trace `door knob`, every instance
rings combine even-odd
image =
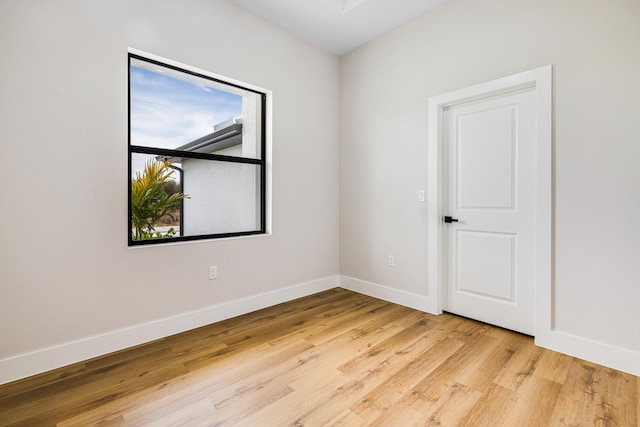
[[[458,222],[459,220],[450,216],[444,216],[444,222],[447,223]]]

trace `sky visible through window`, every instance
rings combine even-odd
[[[157,72],[130,66],[131,125],[131,145],[173,149],[213,132],[215,125],[235,117],[242,117],[242,96],[206,86],[204,78],[200,84],[180,79]],[[142,156],[136,156],[132,161],[132,177],[145,166]]]

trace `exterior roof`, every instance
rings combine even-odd
[[[210,154],[220,150],[242,144],[242,118],[233,118],[214,126],[214,132],[177,147],[175,150]],[[179,157],[171,157],[159,156],[156,158],[173,163],[179,163],[183,159]]]
[[[177,150],[204,153],[210,153],[234,146],[242,143],[242,118],[234,118],[214,126],[214,132],[183,145],[176,148]]]

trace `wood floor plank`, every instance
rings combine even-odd
[[[95,406],[99,406],[114,400],[120,400],[124,399],[140,390],[146,389],[149,383],[158,382],[187,373],[186,368],[182,365],[171,361],[169,353],[163,349],[157,352],[157,365],[153,369],[146,363],[139,363],[140,356],[133,357],[130,363],[121,362],[90,373],[91,382],[82,377],[75,377],[51,387],[42,387],[29,399],[20,398],[19,402],[9,400],[4,402],[0,408],[9,407],[2,411],[3,415],[10,417],[15,416],[23,418],[24,425],[48,425],[51,413],[56,412],[64,416],[87,410]],[[125,382],[127,387],[121,387]]]
[[[231,399],[214,404],[216,412],[206,420],[216,425],[236,425],[241,423],[249,416],[251,416],[266,407],[270,406],[296,391],[290,386],[278,383],[271,383],[259,389],[257,393],[250,394],[240,399]]]
[[[388,426],[388,427],[395,426],[413,426],[424,425],[425,419],[425,415],[412,408],[398,408],[394,407],[384,413],[383,416],[379,417],[373,421],[367,423],[367,426],[371,427]]]
[[[548,425],[558,399],[562,385],[541,377],[527,377],[527,381],[523,382],[518,388],[517,393],[518,399],[511,407],[506,410],[505,425],[522,426],[528,425],[535,426],[543,426]]]
[[[459,427],[482,427],[507,426],[506,421],[508,410],[515,405],[518,399],[517,393],[493,383],[471,409],[462,418],[459,423]]]
[[[301,328],[293,330],[291,333],[284,334],[269,342],[273,346],[281,345],[286,342],[302,339],[317,345],[347,331],[355,328],[364,323],[369,322],[372,318],[367,314],[373,312],[381,314],[386,311],[395,311],[398,307],[383,301],[377,301],[372,304],[364,304],[360,301],[356,301],[349,306],[337,306],[328,307],[327,312],[321,314],[316,322],[310,323]],[[337,315],[340,321],[334,321]]]
[[[620,424],[626,422],[632,425],[636,425],[640,424],[640,420],[637,416],[638,405],[631,400],[624,398],[628,396],[638,395],[637,382],[637,377],[609,368],[604,368],[608,379],[602,383],[604,396],[601,400],[601,408],[603,415],[601,419]]]
[[[558,425],[592,425],[615,426],[638,425],[637,406],[629,397],[637,393],[637,378],[627,374],[577,359],[573,359],[568,378],[560,393],[552,421]]]
[[[185,402],[183,401],[168,408],[160,408],[156,405],[151,404],[153,410],[147,411],[137,411],[134,413],[129,412],[123,416],[127,424],[140,426],[147,425],[174,427],[196,424],[203,425],[205,420],[214,409],[208,399],[200,399],[198,400]]]
[[[422,415],[421,422],[419,425],[430,426],[457,426],[462,418],[476,403],[483,394],[478,391],[459,383],[434,384],[433,391],[428,396],[411,393],[404,398],[388,412],[399,412],[403,411],[408,407]],[[373,421],[372,426],[382,425],[391,425],[391,421],[394,418],[386,413]]]
[[[337,415],[326,423],[326,427],[360,427],[365,425],[363,420],[358,416],[348,409],[346,409]]]
[[[420,392],[434,384],[442,384],[452,382],[464,383],[464,381],[473,382],[472,378],[476,373],[478,366],[491,355],[496,347],[496,339],[485,335],[478,335],[471,338],[467,336],[467,342],[459,341],[456,337],[455,342],[461,342],[462,346],[453,354],[437,366],[417,383],[414,390]],[[480,360],[476,359],[480,356]]]
[[[266,407],[260,411],[250,416],[243,419],[238,425],[246,426],[261,425],[267,420],[270,425],[277,426],[313,425],[307,423],[306,416],[311,413],[314,408],[318,407],[325,398],[336,389],[336,383],[339,384],[343,381],[343,375],[339,372],[335,370],[330,370],[322,373],[322,381],[316,381],[312,371],[302,369],[298,371],[299,378],[297,383],[292,385],[294,392],[288,395],[274,404]],[[335,417],[339,412],[337,408],[333,408],[331,418]],[[313,378],[308,381],[302,381],[303,376],[309,376]]]
[[[332,384],[328,383],[325,376],[315,381],[310,381],[306,378],[300,378],[292,382],[293,387],[307,395],[305,410],[297,413],[296,422],[305,425],[326,425],[336,414],[336,409],[354,402],[363,394],[371,390],[383,382],[387,376],[394,374],[402,366],[392,361],[388,361],[362,373],[360,377],[352,378],[336,370],[332,374]],[[321,372],[326,372],[330,368],[326,367]]]
[[[68,381],[72,378],[80,376],[86,375],[87,371],[85,362],[76,364],[60,368],[55,370],[42,373],[25,379],[0,386],[0,388],[3,392],[0,396],[0,405],[11,406],[10,400],[22,399],[19,396],[23,393],[27,393],[32,397],[37,393],[39,389],[46,388],[57,387],[57,384]]]
[[[326,342],[314,350],[316,357],[312,358],[308,364],[301,368],[290,371],[282,378],[298,392],[306,396],[304,406],[296,408],[294,420],[289,422],[301,423],[308,425],[323,425],[334,417],[336,408],[356,400],[362,394],[376,386],[403,366],[406,362],[398,363],[380,359],[355,377],[345,375],[336,368],[346,359],[366,348],[375,347],[375,343],[394,338],[396,334],[402,328],[390,323],[386,325],[378,325],[372,334],[359,334],[347,333],[342,335],[343,339],[338,339]],[[412,316],[405,316],[407,322],[414,320]],[[282,420],[283,425],[287,423],[287,418]],[[396,322],[401,322],[401,318],[396,318]],[[287,413],[285,405],[283,413]],[[261,414],[263,418],[269,415]],[[401,356],[395,356],[398,360]]]
[[[430,333],[435,326],[435,322],[428,323],[421,319],[411,324],[409,322],[413,321],[413,318],[409,318],[407,324],[399,326],[396,333],[383,341],[373,346],[370,346],[355,357],[338,367],[339,370],[347,374],[354,371],[358,373],[377,365],[382,361],[396,354],[406,356],[411,353],[415,352],[415,348],[429,347],[436,344],[435,333]]]
[[[447,337],[436,345],[432,346],[412,362],[408,362],[402,370],[386,379],[383,383],[357,401],[351,408],[354,412],[370,422],[372,422],[410,392],[416,394],[416,385],[421,384],[430,373],[434,371],[457,352],[464,344],[458,340]]]
[[[520,335],[516,337],[519,342],[511,348],[512,355],[505,364],[498,377],[494,382],[502,386],[511,390],[516,391],[522,386],[522,384],[530,379],[535,371],[544,350],[543,348],[532,345],[532,338]]]
[[[637,427],[640,420],[640,378],[535,346],[533,338],[450,314],[436,316],[337,288],[125,350],[0,386],[0,426],[51,426],[258,426],[265,427],[298,426],[474,426],[574,426]]]
[[[544,350],[538,361],[537,367],[533,375],[542,377],[560,384],[564,384],[568,375],[573,357],[550,350]]]
[[[513,354],[510,350],[510,340],[505,342],[496,340],[492,341],[484,342],[480,339],[486,339],[487,337],[483,335],[479,335],[474,341],[468,341],[465,347],[462,351],[446,363],[437,371],[431,376],[430,380],[440,382],[454,382],[466,385],[466,386],[483,392],[494,383],[496,377],[500,375],[505,366],[510,360]],[[473,351],[474,347],[478,350]]]

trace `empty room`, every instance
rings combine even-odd
[[[0,0],[0,192],[2,196],[0,246],[0,425],[5,426],[610,426],[640,426],[640,45],[640,0]]]

